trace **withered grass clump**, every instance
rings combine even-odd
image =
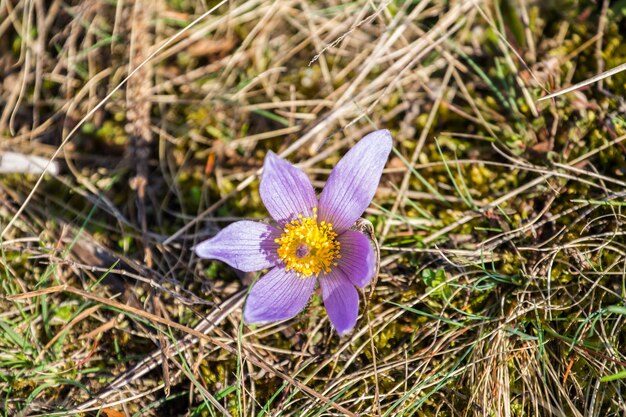
[[[538,102],[540,97],[591,78],[626,61],[624,2],[444,0],[370,2],[310,1],[39,1],[0,1],[0,164],[16,171],[0,175],[0,412],[8,416],[222,416],[412,415],[429,416],[622,416],[626,411],[626,244],[623,209],[626,204],[626,71],[552,99]],[[258,172],[269,149],[302,166],[319,190],[339,157],[364,134],[380,127],[392,130],[395,147],[366,218],[374,224],[381,247],[381,272],[376,282],[361,294],[362,308],[356,331],[343,338],[335,336],[318,295],[302,315],[285,323],[253,327],[242,324],[242,307],[248,287],[259,274],[239,274],[220,263],[197,260],[191,248],[234,220],[267,217],[258,193]],[[56,165],[44,175],[34,174],[16,155],[45,157]]]

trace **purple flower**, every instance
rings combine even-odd
[[[330,319],[339,334],[343,335],[353,328],[357,320],[359,299],[355,286],[365,287],[375,274],[376,258],[368,237],[350,228],[369,205],[373,197],[392,146],[392,140],[389,130],[378,130],[364,137],[335,166],[318,200],[311,184],[304,172],[270,152],[266,156],[260,186],[260,194],[265,206],[279,227],[252,221],[239,221],[223,229],[215,237],[196,245],[195,252],[199,257],[220,260],[237,269],[248,272],[271,268],[251,289],[244,310],[244,320],[249,323],[262,323],[293,318],[305,307],[319,280],[324,303]]]

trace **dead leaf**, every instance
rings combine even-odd
[[[110,408],[104,408],[100,411],[102,411],[106,417],[127,417],[126,414],[112,409]]]

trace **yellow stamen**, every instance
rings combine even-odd
[[[287,270],[294,270],[301,277],[317,276],[322,272],[330,272],[332,267],[337,265],[336,261],[339,257],[340,244],[336,239],[337,235],[333,230],[332,224],[324,221],[317,223],[317,209],[313,208],[313,217],[304,217],[300,214],[297,218],[286,224],[280,237],[274,240],[279,244],[277,251]]]

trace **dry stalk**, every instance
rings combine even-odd
[[[137,212],[143,236],[144,261],[149,269],[152,265],[152,254],[148,240],[148,224],[146,208],[146,190],[148,186],[150,147],[152,142],[151,123],[151,90],[153,83],[153,69],[150,61],[145,60],[153,43],[152,28],[154,6],[146,0],[135,0],[132,11],[129,73],[137,69],[136,75],[128,81],[126,91],[127,113],[128,124],[127,129],[130,136],[129,155],[132,166],[136,167],[136,174],[130,181],[130,187],[136,191]]]

